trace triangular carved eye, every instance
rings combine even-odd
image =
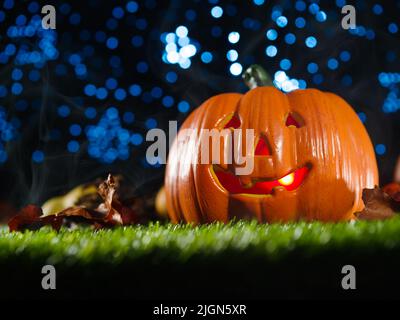
[[[304,126],[304,121],[303,119],[298,113],[294,112],[290,112],[287,117],[286,119],[286,123],[285,123],[287,127],[292,126],[299,128],[303,126]]]
[[[255,155],[258,156],[267,156],[271,155],[270,149],[267,143],[263,137],[259,137],[261,138],[259,139],[255,149]]]
[[[230,119],[225,125],[223,128],[226,129],[231,128],[236,129],[240,127],[241,123],[241,122],[238,116],[237,115],[233,115]]]

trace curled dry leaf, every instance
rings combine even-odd
[[[99,185],[98,192],[101,197],[102,197],[103,201],[98,207],[97,210],[105,214],[104,220],[109,223],[122,224],[122,220],[120,210],[121,212],[121,208],[115,208],[118,201],[114,199],[116,191],[116,183],[114,177],[109,173],[107,180],[103,182]]]
[[[394,203],[392,203],[394,206],[394,210],[398,212],[400,212],[400,183],[391,183],[382,188],[385,193],[386,193],[393,199]]]
[[[8,224],[10,231],[16,231],[28,229],[33,230],[38,229],[44,225],[41,219],[42,211],[40,207],[33,205],[28,205],[20,210],[14,217],[9,220]]]
[[[393,193],[394,194],[389,194],[383,190],[386,188],[380,189],[378,186],[373,189],[364,189],[362,197],[365,207],[361,212],[356,212],[355,214],[359,220],[368,220],[385,219],[390,218],[395,216],[396,209],[399,203],[396,200],[397,195]]]

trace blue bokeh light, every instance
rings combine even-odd
[[[367,118],[366,114],[364,112],[360,112],[357,114],[361,122],[364,123],[366,122]]]
[[[201,58],[202,62],[207,64],[211,62],[212,62],[213,58],[213,56],[211,52],[206,51],[202,53]]]
[[[228,37],[228,41],[233,44],[235,44],[240,41],[240,36],[239,32],[233,31],[229,33]]]
[[[106,44],[109,49],[116,49],[118,46],[118,39],[114,37],[111,37],[107,39],[107,43]]]
[[[345,62],[349,61],[351,59],[351,55],[349,51],[345,50],[341,52],[339,56],[342,61]]]
[[[39,150],[35,150],[32,154],[32,158],[33,162],[38,163],[40,163],[44,161],[44,155],[43,151]]]
[[[145,121],[145,125],[147,129],[153,129],[157,127],[157,121],[153,118],[149,118]]]
[[[297,11],[301,11],[301,12],[306,10],[307,6],[305,2],[300,0],[298,2],[297,0],[295,4],[295,8]]]
[[[306,38],[305,42],[306,46],[310,48],[314,48],[317,44],[317,39],[315,37],[311,36],[310,36]]]
[[[285,70],[289,70],[291,68],[291,64],[292,65],[290,60],[285,58],[286,59],[282,59],[280,62],[280,65],[281,69]]]
[[[232,62],[236,61],[238,58],[238,52],[236,50],[232,49],[227,52],[227,59]]]
[[[229,69],[231,74],[235,76],[239,76],[242,72],[242,68],[243,69],[241,64],[237,62],[236,62],[232,64],[231,65]]]
[[[378,144],[375,146],[375,150],[376,154],[380,155],[384,155],[386,152],[386,146],[383,144]]]
[[[179,112],[184,113],[188,112],[190,108],[190,106],[188,102],[183,100],[178,103],[178,108]]]
[[[172,96],[165,96],[164,98],[163,96],[162,102],[163,106],[167,108],[169,108],[173,106],[174,102],[174,100]]]
[[[131,13],[135,13],[138,9],[139,6],[138,5],[136,1],[129,1],[126,5],[126,10]]]
[[[67,150],[71,153],[75,153],[79,151],[80,147],[79,143],[75,140],[72,140],[68,142],[67,146]]]
[[[393,34],[398,32],[398,28],[399,29],[397,24],[395,23],[390,23],[388,26],[388,31]]]
[[[223,9],[219,6],[216,6],[211,9],[211,14],[214,18],[218,18],[222,17],[223,13]]]
[[[278,34],[276,30],[274,29],[269,29],[266,34],[267,38],[272,41],[276,40],[278,36]]]
[[[295,26],[300,29],[305,27],[306,23],[306,21],[303,17],[299,17],[297,18],[296,18],[295,22]]]
[[[72,136],[79,136],[81,134],[82,130],[81,126],[77,124],[73,124],[69,127],[69,131]]]
[[[307,69],[309,73],[313,74],[317,72],[318,72],[319,67],[318,66],[316,63],[312,62],[308,64]]]
[[[271,45],[266,48],[266,55],[270,57],[272,57],[276,56],[276,55],[278,51],[277,47],[273,45]]]
[[[281,28],[286,27],[288,23],[288,19],[284,16],[279,16],[276,20],[276,22],[277,26]]]
[[[59,116],[64,118],[69,116],[71,112],[69,107],[66,105],[62,105],[58,107],[58,114]]]
[[[129,87],[129,93],[133,96],[138,96],[140,95],[142,91],[141,86],[137,84],[134,84]]]
[[[294,44],[296,40],[296,36],[292,33],[289,33],[285,35],[285,42],[290,45]]]
[[[337,60],[338,59],[332,58],[328,60],[327,65],[329,69],[334,70],[338,68],[339,64]]]

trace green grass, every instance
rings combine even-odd
[[[381,296],[397,294],[400,283],[400,218],[385,221],[342,223],[338,224],[304,223],[281,225],[263,225],[247,222],[239,222],[226,225],[216,224],[196,227],[154,224],[147,226],[127,227],[94,232],[88,229],[53,231],[49,229],[19,233],[9,233],[6,227],[0,229],[0,273],[3,277],[0,283],[2,288],[0,296],[15,297],[34,295],[38,297],[71,297],[114,296],[142,298],[205,298],[214,297],[218,298],[339,297],[369,297],[377,293]],[[46,264],[54,264],[57,270],[57,290],[44,292],[40,289],[41,267]],[[340,286],[342,276],[341,269],[344,264],[353,264],[357,271],[357,289],[353,292],[343,291]]]

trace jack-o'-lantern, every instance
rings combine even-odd
[[[355,218],[353,213],[363,208],[361,197],[363,188],[372,188],[378,184],[378,173],[374,151],[366,130],[353,109],[341,98],[334,94],[312,89],[296,90],[286,94],[271,86],[257,86],[265,76],[259,67],[252,66],[245,73],[247,81],[253,88],[245,94],[231,93],[220,94],[209,99],[193,112],[184,122],[170,151],[166,170],[165,187],[168,212],[172,222],[206,223],[216,221],[226,222],[233,218],[255,219],[261,222],[282,222],[302,220],[339,221]],[[187,158],[200,158],[200,145],[192,140],[198,140],[202,129],[216,130],[233,129],[254,129],[254,138],[251,149],[244,148],[244,154],[252,154],[254,167],[251,173],[244,175],[236,175],[237,163],[208,163],[194,162],[188,163]],[[195,132],[190,141],[179,138],[185,128]],[[230,144],[222,143],[223,150]],[[233,148],[237,148],[239,143],[233,143]]]

